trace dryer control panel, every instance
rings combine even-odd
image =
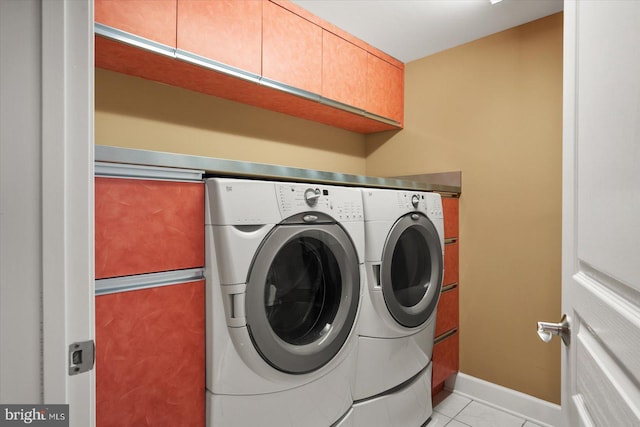
[[[341,222],[354,221],[363,221],[363,210],[361,194],[358,189],[312,184],[292,184],[280,183],[276,185],[276,193],[282,217],[286,218],[293,215],[304,212],[322,212],[332,217]]]
[[[402,211],[410,211],[414,210],[422,212],[426,214],[431,218],[443,218],[443,211],[441,202],[441,198],[438,194],[425,192],[397,191],[398,208]]]

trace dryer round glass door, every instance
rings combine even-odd
[[[394,225],[389,234],[383,251],[380,272],[380,281],[385,302],[390,313],[397,322],[406,327],[417,327],[426,322],[436,308],[442,284],[443,274],[443,254],[439,236],[434,225],[426,216],[412,212],[400,218]]]
[[[357,254],[351,239],[338,224],[319,224],[315,225],[279,225],[266,237],[254,258],[248,278],[245,303],[247,326],[253,343],[264,360],[272,366],[281,371],[298,374],[314,371],[333,359],[349,337],[355,321],[358,306],[360,289],[360,275]]]

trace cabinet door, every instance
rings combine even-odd
[[[99,23],[143,37],[176,48],[176,0],[95,0],[94,8],[95,12],[95,21]]]
[[[177,25],[177,48],[259,75],[261,71],[262,27],[262,2],[254,0],[178,0]]]
[[[404,112],[404,71],[385,61],[369,53],[368,54],[367,105],[366,110],[372,113],[395,120],[402,124]]]
[[[351,43],[327,31],[323,31],[322,72],[322,96],[337,101],[362,109],[366,109],[367,71],[367,52]]]
[[[189,268],[204,267],[204,185],[199,183],[113,178],[95,178],[95,271],[96,279]]]
[[[99,296],[95,298],[96,376],[96,427],[174,426],[205,427],[205,322],[204,281],[195,282]]]
[[[321,94],[322,62],[322,28],[287,10],[267,0],[263,5],[263,50],[262,73],[263,77],[317,94]]]

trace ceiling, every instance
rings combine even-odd
[[[293,0],[296,4],[401,61],[406,63],[483,37],[561,11],[563,7],[563,0],[505,0],[492,5],[489,0]]]

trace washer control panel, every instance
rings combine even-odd
[[[398,191],[397,196],[398,208],[402,211],[419,211],[424,213],[433,218],[443,218],[443,213],[440,195],[435,193],[404,191]]]
[[[311,184],[276,184],[276,193],[281,213],[284,218],[303,212],[315,211],[324,213],[334,218],[338,221],[363,221],[363,209],[361,195],[359,190],[353,188],[339,187]]]

